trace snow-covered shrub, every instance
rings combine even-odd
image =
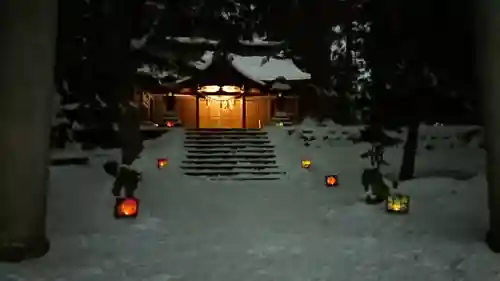
[[[50,143],[52,148],[65,148],[67,144],[74,142],[73,124],[77,115],[76,112],[81,104],[75,101],[74,96],[72,96],[66,81],[63,81],[54,97],[54,104],[53,106],[55,114],[52,120],[51,136]]]

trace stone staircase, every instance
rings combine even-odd
[[[285,173],[278,168],[274,148],[269,139],[266,132],[259,129],[186,129],[184,144],[186,155],[181,167],[184,171],[184,175],[193,176],[205,177],[211,180],[279,180]]]
[[[173,127],[175,127],[182,126],[180,121],[175,111],[168,111],[164,114],[163,119],[165,125],[167,125],[170,121],[172,125],[173,123]]]
[[[271,121],[272,124],[276,126],[280,125],[280,123],[281,123],[283,127],[291,127],[293,126],[293,122],[291,120],[290,116],[285,112],[276,112],[272,118]]]

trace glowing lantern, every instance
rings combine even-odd
[[[204,86],[199,88],[199,92],[214,93],[218,92],[221,88],[219,86],[215,85],[206,85],[208,86]]]
[[[410,200],[409,196],[400,194],[395,194],[393,195],[389,195],[386,202],[386,210],[387,212],[396,213],[407,213],[409,212],[409,208]]]
[[[284,122],[280,121],[282,122],[279,122],[278,121],[277,126],[282,127],[284,126]]]
[[[310,160],[302,160],[301,163],[302,168],[307,169],[309,169],[311,167],[312,163],[312,161]]]
[[[119,219],[120,218],[136,218],[138,214],[139,202],[139,200],[135,198],[118,198],[116,199],[115,210],[115,218]]]
[[[162,159],[158,159],[157,162],[157,168],[160,169],[165,168],[168,164],[168,159],[164,158],[160,158]]]
[[[338,179],[336,175],[329,175],[325,177],[325,185],[328,187],[334,187],[338,185]]]
[[[175,125],[175,123],[171,121],[168,121],[167,123],[167,127],[174,127]]]
[[[236,86],[227,86],[227,85],[222,87],[222,91],[226,92],[227,93],[242,93],[243,91],[240,87]]]

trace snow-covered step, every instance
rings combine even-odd
[[[242,159],[273,159],[277,156],[271,152],[272,153],[267,153],[263,154],[261,153],[257,154],[253,153],[240,153],[236,154],[222,153],[221,154],[215,153],[197,153],[193,152],[186,156],[187,159],[211,159],[215,160],[224,159],[237,159],[235,160]]]
[[[240,163],[251,164],[258,164],[256,165],[265,164],[276,164],[276,160],[256,159],[241,159],[233,160],[235,159],[230,160],[226,159],[207,159],[201,160],[197,159],[199,160],[186,160],[181,163],[185,164],[189,164],[204,165],[208,164],[211,165],[215,164],[226,165],[235,165]]]
[[[277,117],[287,117],[288,119],[289,115],[287,112],[285,112],[278,111],[274,113],[274,116]]]
[[[214,169],[212,170],[208,170],[188,171],[184,172],[185,175],[196,176],[224,176],[247,175],[283,175],[286,173],[285,172],[278,170],[273,169],[273,170],[266,169],[264,170],[240,169],[227,170],[219,169]]]
[[[168,124],[169,122],[173,124],[175,126],[180,126],[181,124],[180,120],[178,117],[177,113],[174,111],[167,111],[163,116],[163,118],[164,124]]]
[[[185,171],[185,175],[192,176],[208,177],[209,179],[224,180],[274,180],[279,179],[285,173],[279,169],[274,151],[274,146],[269,139],[266,132],[259,129],[191,129],[186,131],[186,136],[184,144],[186,151],[186,159],[182,163],[181,168]]]
[[[293,123],[289,115],[289,114],[282,112],[276,112],[272,118],[271,120],[271,124],[276,125],[280,125],[284,127],[289,127],[293,126]]]
[[[187,131],[185,135],[191,137],[196,136],[200,136],[204,137],[217,136],[223,137],[224,136],[232,136],[249,137],[262,136],[266,137],[266,132],[259,131],[251,132],[238,131],[238,132],[231,131],[227,132],[222,131],[218,132],[210,131]]]
[[[290,121],[290,118],[288,117],[278,117],[274,116],[273,118],[272,116],[272,120],[281,121]]]
[[[210,149],[208,150],[219,149],[238,150],[243,151],[246,149],[253,149],[255,152],[255,149],[262,149],[266,150],[270,149],[274,149],[274,145],[253,144],[240,145],[236,144],[232,145],[226,144],[228,145],[208,144],[189,144],[183,146],[187,149]]]
[[[218,145],[239,144],[243,145],[246,144],[268,144],[271,142],[267,139],[253,140],[226,140],[218,139],[220,140],[215,139],[213,139],[208,140],[185,140],[184,144],[209,144],[214,145],[212,144]]]
[[[220,134],[229,133],[247,133],[262,132],[262,130],[261,129],[247,128],[231,128],[227,129],[221,128],[204,128],[200,129],[187,129],[186,132],[189,133],[207,133],[205,132],[212,133],[216,133]]]
[[[188,135],[185,140],[246,140],[258,140],[267,140],[267,137],[264,135],[214,135],[211,134],[207,135]]]
[[[167,111],[164,113],[164,117],[177,117],[177,112],[175,111]]]
[[[140,125],[140,130],[143,131],[152,131],[163,132],[167,132],[172,129],[170,128],[161,126],[145,125]]]
[[[215,177],[208,177],[208,180],[213,181],[267,181],[280,180],[281,178],[282,177],[269,175],[270,176],[262,175],[255,176],[241,175],[233,175],[235,176],[227,177],[223,176]]]
[[[232,163],[228,164],[220,163],[211,163],[205,164],[193,163],[189,163],[197,165],[181,165],[181,168],[187,170],[231,170],[242,169],[240,170],[247,169],[257,170],[270,169],[276,169],[280,168],[277,165],[273,164],[245,163],[246,164],[240,163]]]
[[[222,153],[236,153],[234,152],[243,153],[263,153],[267,152],[272,153],[274,152],[274,145],[265,145],[245,146],[241,146],[237,145],[233,146],[225,145],[226,146],[218,145],[185,145],[184,148],[189,151],[201,153],[214,153],[219,150]]]
[[[267,154],[274,155],[274,150],[272,149],[223,149],[215,147],[215,148],[211,149],[203,148],[199,149],[193,148],[186,149],[188,153],[188,155],[191,154],[225,154],[242,155],[242,156],[246,154],[255,154],[259,153],[264,155]]]

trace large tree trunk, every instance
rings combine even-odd
[[[54,91],[53,74],[55,57],[57,10],[57,0],[0,0],[0,74],[0,133],[0,154],[2,158],[0,164],[0,199],[2,203],[0,215],[0,261],[19,261],[29,258],[40,257],[49,251],[49,242],[46,235],[46,201],[48,180],[49,136]]]
[[[134,162],[139,156],[143,148],[142,139],[142,135],[140,131],[140,122],[141,118],[138,106],[133,103],[134,91],[132,83],[135,72],[130,45],[134,26],[134,20],[143,2],[143,0],[137,0],[124,2],[119,0],[108,0],[112,8],[109,12],[110,26],[113,36],[109,36],[108,43],[110,59],[112,69],[109,69],[112,82],[111,88],[114,104],[118,106],[115,111],[115,115],[119,130],[119,136],[122,154],[121,165],[116,178],[114,186],[113,194],[118,195],[118,188],[124,188],[126,197],[133,197],[138,185],[140,178],[140,172],[134,168]]]
[[[400,167],[399,180],[402,181],[412,179],[414,175],[416,154],[418,147],[418,136],[419,122],[413,119],[407,126],[408,133],[407,131],[407,137],[406,141],[404,145],[404,149],[401,168]]]
[[[497,109],[500,104],[500,81],[497,76],[500,71],[500,35],[497,30],[500,26],[500,7],[496,1],[492,0],[482,0],[478,15],[478,19],[482,21],[479,25],[481,29],[478,33],[482,36],[478,42],[480,47],[478,54],[481,58],[481,70],[483,98],[483,107],[485,131],[487,158],[487,170],[489,213],[489,217],[490,227],[488,232],[486,241],[491,250],[500,254],[500,174],[498,170],[500,166],[500,111]]]

